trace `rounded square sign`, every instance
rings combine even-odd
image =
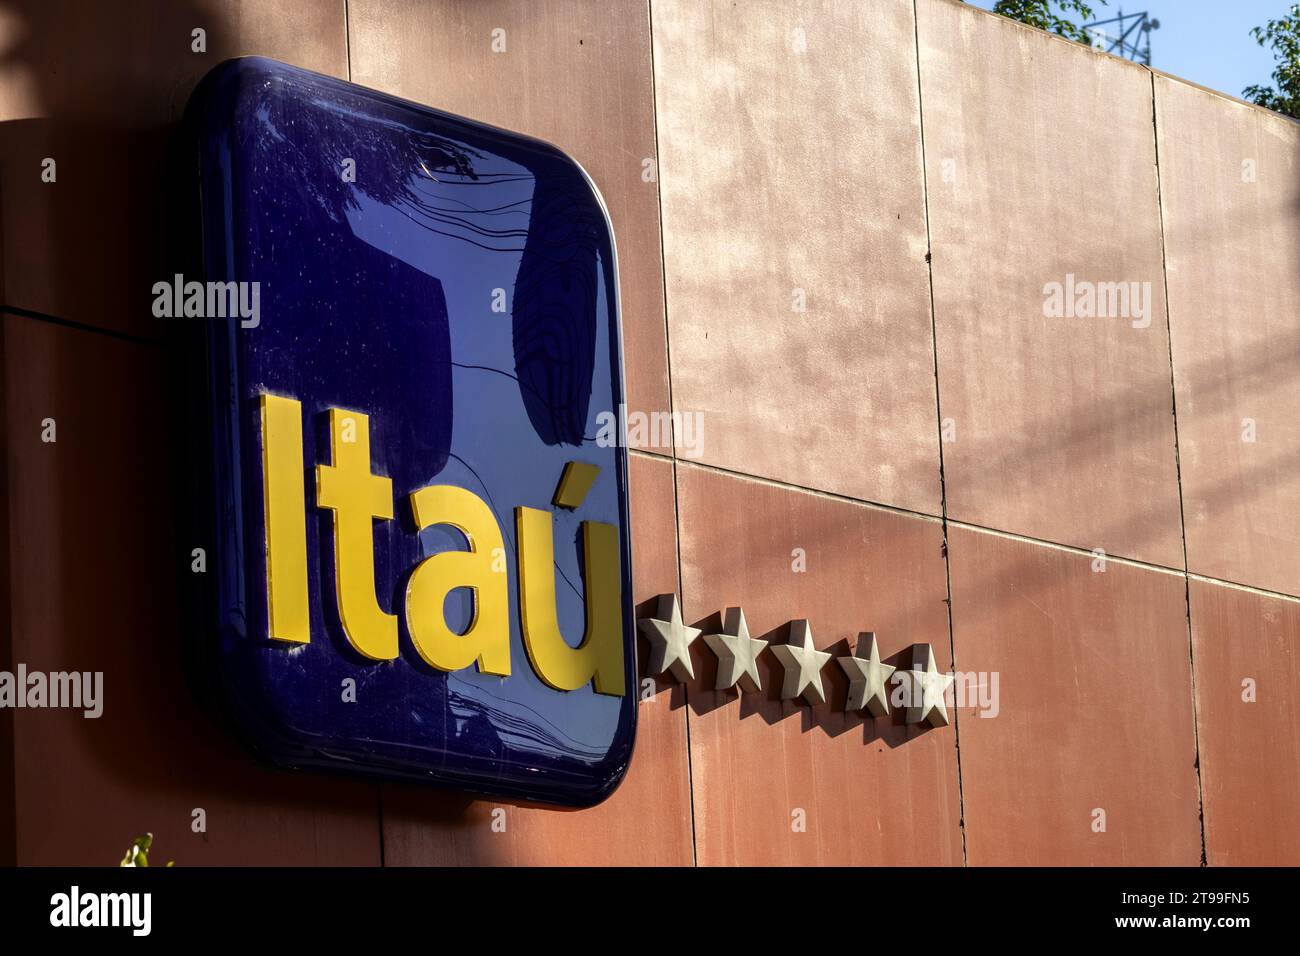
[[[621,347],[614,243],[608,217],[594,185],[574,161],[548,144],[262,58],[243,58],[218,65],[195,92],[187,117],[198,149],[205,275],[154,287],[170,314],[203,317],[209,439],[204,458],[212,508],[203,670],[247,739],[273,762],[429,780],[448,787],[571,805],[591,805],[611,792],[628,766],[634,737],[636,700]]]

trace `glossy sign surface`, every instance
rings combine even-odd
[[[630,758],[636,716],[625,452],[616,426],[623,390],[614,244],[603,203],[579,166],[547,144],[261,58],[244,58],[217,66],[191,100],[190,119],[199,151],[206,279],[258,284],[259,316],[206,322],[213,513],[213,631],[206,658],[223,700],[255,747],[276,762],[426,779],[450,787],[572,805],[590,805],[613,791]],[[373,569],[372,623],[397,629],[392,658],[361,641],[339,584],[369,600],[355,529],[341,533],[337,469],[344,454],[363,454],[340,429],[347,420],[367,444]],[[540,634],[551,610],[568,647],[579,646],[592,626],[592,577],[603,580],[608,663],[604,676],[567,691],[546,667]],[[446,626],[440,657],[418,638],[441,625],[409,601],[418,567],[432,556],[478,548],[495,575],[451,590],[441,604]],[[470,535],[449,519],[429,522],[430,508],[479,500],[501,534]],[[439,668],[461,633],[494,650],[465,667]],[[520,528],[530,537],[526,605],[521,607]],[[295,585],[299,540],[306,542],[303,587]],[[268,561],[268,515],[272,516],[276,558]],[[557,493],[568,463],[579,480]],[[290,507],[299,488],[304,520]],[[553,548],[542,550],[549,516]]]

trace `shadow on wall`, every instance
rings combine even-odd
[[[179,335],[152,317],[153,283],[193,271],[192,164],[179,130],[189,96],[206,71],[228,57],[256,54],[347,77],[343,1],[228,4],[214,0],[88,4],[62,0],[0,0],[0,302],[4,307],[4,392],[9,423],[13,638],[9,664],[37,669],[104,672],[104,717],[94,721],[64,710],[1,712],[13,733],[14,847],[0,852],[23,864],[114,864],[133,837],[146,831],[176,864],[374,864],[382,861],[382,797],[371,782],[265,770],[201,709],[185,675],[186,618],[176,596],[193,580],[184,509],[198,482],[184,471],[183,378],[187,373]],[[555,442],[580,439],[591,372],[547,380],[548,364],[530,364],[529,315],[516,316],[516,370],[531,418]],[[508,851],[476,837],[490,806],[462,795],[411,787],[428,840],[472,846],[475,862],[503,861]],[[519,281],[545,307],[552,282],[583,281],[540,260],[522,268]],[[57,420],[57,443],[42,444],[37,424],[49,416]],[[548,400],[534,408],[529,389]],[[194,829],[200,809],[206,829]]]
[[[3,240],[4,378],[9,454],[12,662],[41,670],[103,671],[104,714],[96,721],[71,710],[6,711],[13,729],[16,863],[114,865],[134,836],[152,830],[159,850],[179,864],[376,864],[381,861],[377,787],[365,782],[266,771],[198,709],[184,675],[177,581],[190,572],[191,542],[180,540],[176,515],[191,477],[176,471],[184,444],[175,413],[177,356],[151,319],[152,283],[181,269],[186,208],[176,189],[191,171],[178,157],[178,124],[190,92],[206,70],[229,56],[263,52],[337,75],[345,73],[342,4],[304,8],[301,18],[271,5],[194,2],[92,4],[25,0],[0,4],[0,235]],[[39,423],[48,415],[57,421],[57,443],[41,444]],[[240,36],[272,47],[241,46]]]
[[[698,640],[694,648],[703,652],[692,655],[697,674],[691,683],[689,705],[692,713],[701,716],[739,701],[736,719],[743,720],[756,716],[772,727],[785,720],[795,720],[803,734],[816,729],[831,738],[854,732],[863,745],[882,743],[894,750],[936,729],[927,724],[906,724],[906,710],[891,703],[890,715],[878,719],[865,711],[845,712],[844,707],[850,681],[835,659],[852,655],[856,649],[857,634],[818,648],[833,655],[820,672],[827,702],[812,708],[804,700],[786,701],[781,696],[785,670],[769,649],[789,641],[791,621],[777,627],[753,636],[768,642],[769,647],[757,658],[762,687],[760,692],[716,691],[717,658]],[[880,638],[886,647],[901,648],[883,656],[882,661],[902,673],[912,667],[915,644],[932,643],[942,657],[947,657],[948,637],[947,632],[927,635],[891,633]],[[722,633],[722,612],[716,612],[690,625],[702,629],[704,634]],[[947,711],[951,722],[955,708],[950,703]],[[888,686],[891,696],[896,690],[892,681]],[[862,630],[869,630],[872,625],[864,624]]]
[[[207,70],[228,56],[263,52],[337,75],[344,62],[321,55],[333,43],[342,51],[342,20],[303,27],[305,53],[238,45],[233,34],[259,38],[267,24],[231,22],[219,2],[87,4],[23,0],[0,4],[0,233],[3,245],[6,358],[7,402],[16,467],[10,477],[14,521],[13,661],[44,670],[101,670],[105,676],[105,716],[94,722],[68,711],[24,711],[15,727],[16,861],[31,864],[113,864],[134,835],[152,830],[159,849],[179,863],[379,863],[380,827],[376,787],[362,782],[266,772],[199,711],[183,678],[176,578],[189,572],[190,548],[173,519],[188,477],[171,473],[183,445],[169,408],[175,393],[167,375],[180,366],[150,317],[152,283],[182,270],[187,220],[176,198],[188,172],[178,151],[178,123],[192,88]],[[428,854],[492,862],[496,844],[475,838],[492,806],[461,795],[403,786],[385,789],[418,820]],[[844,694],[843,677],[834,665],[825,672],[832,704],[798,710],[804,731],[817,726],[833,737],[863,724],[864,744],[874,740],[874,723],[832,711]],[[794,714],[774,697],[780,665],[765,659],[763,703],[747,702],[770,723]],[[49,415],[59,421],[59,443],[42,447],[30,425]],[[892,721],[882,734],[891,747],[916,733]],[[191,825],[193,810],[204,809],[207,832],[195,834]],[[686,691],[675,685],[667,695],[674,709],[684,706]],[[55,160],[53,184],[40,181],[46,158]],[[203,28],[205,53],[194,52],[194,29]],[[90,328],[62,329],[41,317]],[[702,693],[691,706],[709,709]]]

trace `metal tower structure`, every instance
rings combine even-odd
[[[1149,18],[1147,12],[1125,14],[1120,8],[1116,17],[1086,24],[1082,27],[1100,48],[1108,52],[1149,66],[1151,62],[1150,32],[1159,28],[1160,20]]]

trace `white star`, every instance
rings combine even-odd
[[[821,670],[832,655],[817,650],[814,645],[809,622],[803,619],[791,621],[789,644],[773,644],[771,649],[785,668],[785,674],[782,691],[782,699],[793,699],[801,696],[812,705],[824,703],[826,699],[821,680]]]
[[[859,637],[856,654],[837,658],[838,662],[849,678],[850,684],[845,705],[845,711],[856,711],[865,708],[875,717],[889,714],[887,683],[897,668],[881,662],[874,632],[863,632]],[[865,652],[867,657],[859,656]]]
[[[945,695],[947,688],[954,680],[953,676],[937,670],[933,650],[930,644],[921,644],[915,646],[913,668],[902,673],[902,679],[910,684],[907,698],[906,719],[907,724],[926,723],[933,727],[946,726],[949,722],[946,708]]]
[[[651,653],[647,668],[650,675],[659,675],[669,670],[678,681],[685,681],[693,678],[693,668],[689,651],[690,645],[701,633],[701,629],[684,626],[676,594],[666,594],[659,596],[657,618],[642,618],[637,625],[650,643]]]
[[[722,634],[704,634],[704,640],[718,657],[718,670],[715,690],[725,690],[739,685],[741,692],[753,692],[761,690],[761,681],[756,662],[757,657],[767,645],[767,641],[751,638],[742,608],[737,607],[726,608]]]

